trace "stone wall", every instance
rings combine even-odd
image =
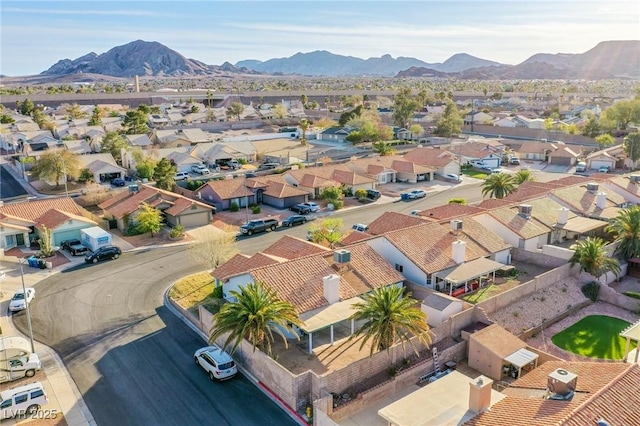
[[[566,264],[566,260],[552,256],[544,254],[540,252],[534,252],[513,247],[511,251],[512,261],[518,262],[529,263],[537,265],[542,267],[546,267],[555,268],[560,266]]]

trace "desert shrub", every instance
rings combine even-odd
[[[338,199],[333,199],[335,200],[328,200],[328,203],[330,203],[334,205],[334,209],[337,210],[341,209],[344,207],[344,203],[343,201]]]
[[[456,204],[467,205],[467,203],[466,199],[462,198],[453,198],[448,201],[448,204]]]
[[[188,188],[186,189],[193,191],[197,189],[203,185],[205,183],[201,180],[196,180],[192,181],[187,181],[186,187]]]
[[[259,206],[256,206],[252,207],[252,213],[255,214],[259,214],[261,211],[261,207]]]
[[[212,296],[213,298],[222,299],[223,297],[223,286],[221,285],[219,285],[213,288]]]
[[[628,291],[621,293],[626,296],[638,299],[640,299],[640,292]]]
[[[584,295],[592,301],[595,302],[598,300],[600,288],[600,284],[595,281],[593,281],[583,285],[581,289]]]
[[[230,211],[233,212],[238,212],[239,210],[239,204],[236,202],[232,202],[230,206]]]
[[[169,234],[170,238],[177,238],[181,237],[184,233],[184,226],[183,226],[180,224],[178,224],[171,229]]]
[[[363,189],[359,189],[355,191],[355,197],[359,200],[365,199],[367,196],[367,191]]]

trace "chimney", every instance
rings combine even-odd
[[[465,257],[466,246],[466,242],[461,240],[457,240],[452,243],[452,259],[458,264],[464,263]]]
[[[138,93],[140,92],[139,80],[139,76],[137,75],[135,75],[135,92]]]
[[[559,209],[558,213],[558,217],[557,224],[560,225],[564,225],[568,222],[568,217],[569,209],[562,207],[564,208]]]
[[[606,209],[606,193],[600,192],[599,191],[596,195],[596,205],[598,209],[603,210],[605,207]]]
[[[323,292],[324,298],[330,303],[328,304],[333,304],[340,301],[339,291],[340,283],[340,276],[336,274],[333,274],[323,277]]]
[[[469,390],[469,409],[475,413],[479,413],[489,408],[491,404],[491,396],[493,380],[490,379],[484,376],[479,376],[475,381],[469,382],[470,389]]]

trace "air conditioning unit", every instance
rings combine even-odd
[[[351,258],[351,253],[349,250],[342,249],[334,251],[334,262],[340,264],[349,263]]]
[[[128,187],[129,191],[131,194],[135,194],[135,193],[139,192],[139,186],[137,185],[129,185]]]
[[[597,193],[599,189],[599,184],[595,183],[591,182],[593,183],[587,183],[586,187],[588,192]]]
[[[562,369],[557,369],[549,374],[547,388],[552,394],[561,397],[568,397],[576,390],[577,380],[577,375],[566,370]]]
[[[640,182],[640,175],[634,174],[629,176],[630,181],[636,183]]]
[[[463,224],[464,223],[460,220],[452,220],[451,219],[450,224],[451,231],[456,232],[462,230]]]
[[[519,206],[519,214],[526,217],[530,217],[533,207],[532,205],[524,204],[523,204]]]

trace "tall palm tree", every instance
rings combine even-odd
[[[638,205],[622,210],[617,217],[612,220],[606,229],[609,233],[613,234],[618,245],[616,249],[616,254],[627,260],[634,257],[640,257],[640,208]]]
[[[302,135],[300,139],[300,141],[302,145],[306,145],[307,144],[306,133],[310,125],[309,121],[305,118],[302,118],[299,123],[299,126],[302,131]]]
[[[606,242],[600,238],[596,237],[588,237],[584,240],[579,240],[574,253],[569,262],[571,266],[578,264],[580,265],[580,271],[585,271],[599,280],[601,276],[608,272],[612,272],[618,276],[620,272],[620,266],[617,259],[609,257],[605,248]]]
[[[230,291],[231,295],[236,298],[237,302],[224,304],[218,313],[214,315],[208,342],[213,343],[219,337],[226,333],[229,333],[221,349],[231,348],[233,353],[245,338],[251,342],[254,352],[257,347],[265,350],[268,355],[272,355],[272,344],[274,340],[274,331],[281,336],[287,348],[287,339],[284,333],[297,334],[291,326],[301,326],[303,322],[299,319],[296,309],[291,303],[281,300],[273,290],[265,287],[261,283],[255,282],[242,287],[240,292]]]
[[[411,336],[416,336],[418,340],[428,346],[431,342],[430,331],[426,321],[427,315],[416,307],[418,301],[410,297],[410,293],[403,297],[403,287],[391,286],[378,288],[364,298],[364,301],[354,305],[355,311],[351,318],[357,321],[364,320],[365,322],[351,338],[353,339],[363,337],[360,350],[364,347],[367,342],[371,341],[370,357],[376,350],[383,349],[388,350],[400,340],[404,349],[405,342],[409,342],[417,353],[417,348],[411,340]]]
[[[482,195],[484,196],[488,194],[490,198],[502,199],[515,190],[517,185],[513,177],[506,173],[496,173],[488,176],[485,180],[482,186]]]
[[[534,181],[535,179],[532,174],[530,170],[527,170],[523,169],[521,170],[520,170],[513,176],[515,184],[519,185],[527,181]]]
[[[379,141],[377,142],[373,142],[372,145],[372,150],[377,153],[381,156],[386,156],[395,155],[396,151],[390,144],[384,141]]]

